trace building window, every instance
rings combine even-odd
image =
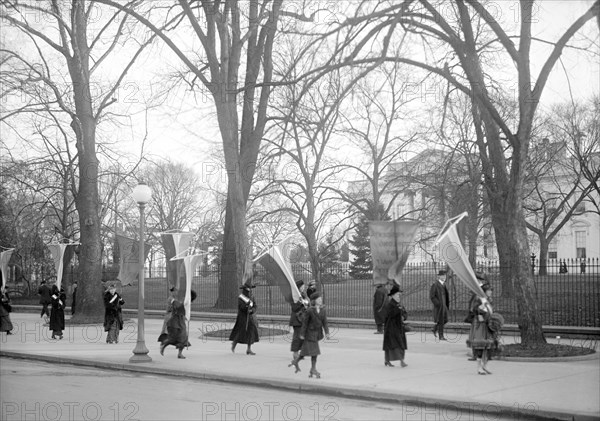
[[[556,239],[553,239],[550,243],[548,247],[548,259],[557,259],[557,252],[558,246],[557,248],[557,243]]]
[[[586,231],[576,231],[575,233],[576,253],[576,257],[581,259],[585,259],[587,257],[586,254]]]

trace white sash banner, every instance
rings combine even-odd
[[[435,243],[439,248],[439,252],[441,257],[448,265],[463,283],[473,292],[480,297],[484,298],[486,297],[483,291],[469,262],[467,253],[464,250],[457,231],[458,223],[469,214],[465,212],[455,217],[449,219],[443,227]]]
[[[279,245],[271,245],[268,249],[252,261],[261,264],[270,275],[266,278],[270,285],[278,285],[286,301],[291,304],[300,300],[301,295],[295,282],[291,267],[288,261],[284,256],[284,253]]]
[[[169,284],[169,288],[175,287],[181,290],[181,284],[185,282],[186,275],[184,274],[185,266],[182,260],[176,259],[188,253],[193,241],[194,234],[189,232],[163,232],[161,235],[166,260],[175,262],[176,279],[168,279]]]
[[[56,273],[56,285],[60,291],[62,280],[63,270],[64,264],[63,260],[66,247],[72,244],[58,243],[56,244],[48,244],[48,247],[51,253],[54,262]]]
[[[0,253],[0,272],[2,276],[1,291],[4,292],[6,283],[8,279],[8,264],[12,255],[14,248],[10,249],[4,251]]]

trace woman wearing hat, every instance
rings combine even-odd
[[[114,343],[118,343],[119,333],[123,328],[123,323],[121,307],[125,303],[121,296],[117,293],[115,284],[110,284],[108,289],[104,295],[105,316],[104,319],[104,330],[108,332],[106,342],[110,344]]]
[[[300,371],[297,364],[298,356],[302,346],[303,341],[300,338],[301,327],[306,314],[306,310],[309,304],[309,301],[306,295],[306,286],[302,280],[298,280],[296,285],[300,294],[299,300],[291,305],[291,314],[289,324],[293,329],[293,335],[290,349],[293,353],[293,357],[292,361],[287,367],[294,365],[297,371]]]
[[[52,339],[63,339],[63,331],[65,328],[65,319],[64,310],[66,302],[66,294],[62,288],[58,289],[58,285],[54,284],[51,290],[51,309],[49,327],[52,332]]]
[[[478,374],[483,375],[492,373],[487,369],[487,365],[489,354],[489,350],[493,347],[495,342],[493,332],[490,331],[487,323],[493,312],[490,302],[491,302],[492,286],[487,282],[480,286],[486,295],[486,298],[476,297],[472,302],[471,311],[474,315],[472,327],[469,340],[466,344],[471,347],[473,351],[473,356],[477,359],[478,365]]]
[[[238,311],[236,321],[229,338],[232,342],[231,351],[235,352],[236,345],[239,343],[247,344],[246,355],[255,355],[251,348],[252,344],[259,341],[258,328],[255,315],[257,308],[256,302],[252,296],[252,289],[256,286],[252,284],[252,274],[246,274],[244,284],[240,287],[242,291],[238,298]]]
[[[171,316],[167,323],[167,334],[161,337],[160,355],[164,355],[164,350],[167,346],[172,345],[178,349],[178,358],[181,359],[187,358],[182,354],[184,347],[190,346],[188,339],[188,333],[186,321],[186,313],[184,303],[176,299],[176,291],[173,296]],[[197,293],[193,290],[191,290],[191,303],[197,298]]]
[[[394,284],[388,295],[391,297],[386,307],[386,318],[384,328],[383,344],[384,356],[384,365],[390,367],[394,366],[391,361],[399,361],[402,368],[408,365],[404,362],[405,356],[405,351],[407,348],[407,342],[404,322],[408,316],[406,310],[400,303],[401,292],[398,286]]]
[[[169,289],[170,293],[167,302],[165,313],[163,321],[163,326],[160,334],[158,338],[158,342],[163,342],[168,335],[168,331],[167,327],[168,323],[171,318],[173,310],[173,303],[177,300],[178,288],[174,286]]]
[[[310,297],[310,306],[307,310],[303,321],[300,333],[300,337],[303,341],[300,356],[293,361],[293,364],[296,368],[296,372],[300,371],[298,364],[299,360],[307,356],[311,356],[311,367],[309,377],[315,376],[320,379],[320,374],[316,368],[317,358],[320,354],[320,350],[318,342],[325,337],[329,340],[329,332],[327,318],[323,304],[322,297],[318,292],[314,292]]]

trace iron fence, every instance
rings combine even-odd
[[[599,259],[584,259],[586,270],[582,270],[581,259],[560,261],[549,261],[546,275],[534,274],[537,302],[543,325],[600,327],[600,276]],[[328,266],[321,289],[329,317],[373,319],[372,301],[375,289],[372,279],[352,279],[347,262]],[[436,279],[439,267],[433,264],[407,264],[402,275],[403,303],[408,310],[410,320],[432,320],[432,305],[429,299],[429,288]],[[486,262],[477,265],[478,270],[483,271],[494,289],[493,296],[493,308],[504,316],[506,323],[517,324],[518,312],[515,298],[502,283],[499,266],[493,262]],[[218,286],[219,272],[217,267],[211,268],[204,267],[197,270],[192,282],[192,288],[199,294],[192,306],[193,311],[228,312],[233,310],[220,310],[214,307],[218,297]],[[256,287],[253,292],[259,308],[259,314],[272,315],[289,315],[290,309],[277,286],[270,286],[263,269],[259,267],[255,279]],[[154,268],[145,279],[146,309],[164,309],[168,294],[165,269]],[[466,316],[471,293],[461,281],[450,275],[446,283],[450,296],[450,322],[462,322]],[[128,309],[137,306],[137,286],[122,287]],[[306,265],[300,264],[293,267],[295,278],[307,281],[311,278]],[[559,270],[563,263],[567,265],[567,272]]]
[[[533,261],[535,291],[542,324],[560,326],[600,327],[600,262],[598,258],[587,259],[548,260],[545,275],[540,275],[538,261]],[[349,276],[349,264],[340,262],[323,268],[321,289],[329,317],[364,319],[373,319],[372,301],[375,289],[372,279],[355,279]],[[438,267],[434,264],[409,264],[403,270],[401,285],[403,290],[402,299],[411,320],[432,321],[432,305],[429,299],[429,288],[436,279]],[[236,310],[216,308],[220,272],[218,267],[201,266],[193,276],[192,288],[197,291],[198,297],[192,305],[192,310],[207,312],[231,312]],[[506,323],[518,324],[518,313],[516,300],[503,283],[500,274],[500,268],[497,263],[488,261],[477,265],[477,269],[485,273],[494,290],[493,295],[493,308],[504,316]],[[254,293],[259,309],[259,314],[272,315],[289,315],[290,309],[277,286],[270,286],[264,269],[258,265]],[[153,267],[145,274],[145,308],[151,310],[164,310],[168,294],[165,268]],[[446,284],[450,294],[449,322],[462,322],[466,316],[471,292],[457,279],[450,276]],[[31,303],[37,303],[37,283],[29,281],[27,285],[7,284],[12,292],[18,292],[11,297],[24,299],[29,294]],[[135,285],[121,287],[121,292],[126,301],[125,308],[136,309],[138,289]],[[296,280],[301,279],[306,282],[312,278],[309,264],[295,264],[292,269]],[[114,268],[107,268],[102,279],[115,279],[117,273]],[[70,278],[62,281],[70,297]],[[76,276],[72,268],[69,278]]]

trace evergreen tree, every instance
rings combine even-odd
[[[350,252],[355,258],[350,263],[350,276],[356,279],[367,279],[372,277],[372,270],[373,266],[370,247],[369,230],[367,217],[363,215],[357,225],[355,233],[349,241],[351,247]]]
[[[366,213],[360,217],[359,221],[356,227],[356,231],[351,240],[349,241],[351,246],[350,253],[355,256],[354,260],[350,262],[350,275],[356,279],[367,279],[372,277],[372,272],[373,266],[370,245],[369,228],[368,221],[386,221],[391,219],[385,211],[381,203],[374,204],[369,202]]]

